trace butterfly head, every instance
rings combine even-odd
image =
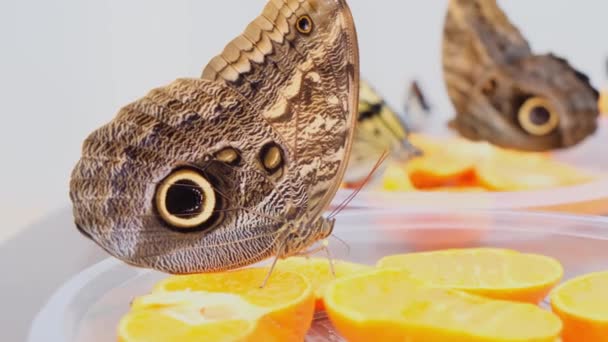
[[[524,57],[502,67],[497,68],[480,79],[469,101],[468,111],[459,115],[451,125],[463,135],[474,140],[485,140],[502,147],[533,151],[543,151],[569,147],[579,143],[596,130],[599,112],[598,107],[598,93],[591,85],[587,77],[575,69],[562,59],[549,54]]]
[[[305,218],[304,223],[300,223],[294,222],[288,230],[283,244],[278,245],[282,249],[278,252],[283,257],[299,254],[304,251],[316,242],[326,239],[332,234],[335,224],[335,218],[326,218],[321,216],[314,220],[307,223]]]

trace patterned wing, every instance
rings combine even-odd
[[[335,191],[344,170],[343,158],[348,157],[354,117],[352,107],[357,100],[358,72],[356,41],[349,12],[343,1],[273,1],[266,6],[263,13],[206,68],[202,79],[180,79],[165,87],[153,90],[143,98],[123,108],[111,122],[92,133],[84,143],[82,157],[73,171],[70,190],[76,224],[79,230],[113,255],[128,263],[172,273],[187,273],[226,270],[254,263],[278,253],[278,242],[295,222],[304,224],[316,219]]]
[[[319,215],[328,205],[338,188],[346,167],[355,123],[358,98],[359,71],[357,39],[351,14],[344,0],[272,0],[265,7],[262,14],[247,27],[243,34],[229,43],[223,52],[212,60],[202,73],[204,78],[223,82],[250,101],[255,114],[263,118],[281,138],[277,143],[284,151],[286,157],[287,175],[276,184],[294,201],[294,206],[303,210],[311,217]]]
[[[499,146],[530,151],[544,151],[574,146],[596,131],[598,113],[597,92],[591,85],[588,77],[570,65],[567,61],[552,54],[540,55],[533,54],[528,42],[500,8],[495,0],[451,0],[445,22],[443,48],[443,67],[446,86],[457,113],[456,117],[450,125],[462,135],[473,140],[485,140]]]

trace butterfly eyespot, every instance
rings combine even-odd
[[[518,114],[518,121],[522,128],[528,133],[535,136],[544,136],[553,132],[559,125],[559,116],[558,114],[547,100],[539,97],[534,97],[527,100],[520,108]]]
[[[276,143],[271,143],[264,146],[261,151],[260,156],[260,160],[265,170],[270,174],[274,174],[281,170],[283,166],[284,162],[283,151]]]
[[[183,169],[174,172],[162,181],[156,192],[155,201],[157,211],[163,221],[172,227],[181,230],[189,230],[196,229],[207,223],[212,218],[217,202],[215,192],[210,182],[198,172],[188,169]]]
[[[311,33],[313,29],[313,22],[309,15],[303,15],[298,18],[296,24],[296,29],[301,33],[307,35]]]
[[[484,84],[481,90],[484,95],[489,96],[487,95],[491,95],[495,92],[498,85],[496,80],[494,79],[490,79]]]
[[[223,162],[229,165],[235,166],[239,165],[241,161],[241,157],[240,153],[236,150],[232,148],[229,147],[222,150],[221,150],[215,154],[215,158],[219,161]]]

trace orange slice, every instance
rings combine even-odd
[[[563,342],[608,342],[608,272],[601,272],[599,273],[594,273],[573,279],[561,285],[555,289],[551,296],[551,302],[553,310],[562,320],[564,325]]]
[[[477,174],[480,182],[486,187],[495,191],[508,191],[529,190],[556,187],[583,183],[591,180],[590,176],[577,169],[555,161],[543,154],[528,153],[508,151],[497,151],[493,158],[489,158],[477,166]]]
[[[488,192],[488,189],[484,188],[484,187],[473,184],[468,186],[463,186],[447,187],[431,189],[432,192],[444,192],[453,193],[457,192],[464,193],[479,193]]]
[[[603,89],[600,95],[599,102],[599,108],[600,114],[601,112],[603,116],[608,116],[608,89]]]
[[[412,184],[418,189],[430,189],[440,187],[449,187],[473,185],[475,180],[474,165],[471,160],[461,159],[449,153],[438,153],[436,154],[429,154],[422,157],[415,158],[408,162],[407,167],[408,173]]]
[[[314,312],[315,299],[312,285],[306,277],[295,273],[280,271],[274,271],[265,288],[259,288],[268,272],[267,268],[250,268],[231,272],[178,276],[174,276],[160,282],[151,295],[140,298],[134,302],[130,313],[123,318],[119,327],[119,337],[123,342],[190,341],[280,341],[303,340],[311,325]]]
[[[540,302],[561,279],[563,275],[563,268],[559,262],[546,256],[531,254],[525,254],[510,250],[486,248],[459,249],[388,256],[378,261],[378,266],[384,268],[398,268],[406,270],[414,277],[434,286],[443,287],[466,291],[470,293],[497,299],[501,299],[534,303]]]
[[[336,260],[334,263],[335,276],[332,274],[328,259],[322,258],[315,258],[293,257],[277,262],[276,269],[297,273],[305,276],[311,281],[316,297],[316,310],[324,310],[323,297],[327,285],[335,279],[354,274],[372,270],[373,267],[365,265]]]
[[[182,291],[178,292],[157,293],[138,298],[134,304],[130,313],[123,318],[119,326],[119,341],[124,342],[138,341],[145,342],[190,341],[210,340],[217,341],[253,341],[265,337],[265,333],[259,324],[260,318],[266,314],[267,310],[249,303],[238,296],[212,293]]]
[[[477,186],[477,182],[475,170],[475,165],[481,160],[485,158],[492,153],[493,149],[490,144],[472,142],[462,139],[436,139],[432,143],[417,137],[416,139],[421,140],[420,145],[424,153],[422,157],[416,158],[407,163],[407,167],[411,181],[418,189],[431,189],[439,187],[473,187]]]
[[[396,192],[415,191],[416,189],[410,180],[409,175],[404,167],[396,164],[390,164],[387,168],[382,178],[382,189],[386,191],[392,192]]]
[[[555,342],[561,330],[561,323],[558,317],[531,304],[502,301],[473,295],[449,289],[429,287],[411,278],[402,271],[385,269],[338,279],[329,285],[325,295],[325,302],[330,319],[338,331],[350,342],[366,341],[453,342]]]

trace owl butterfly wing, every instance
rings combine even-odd
[[[366,81],[361,81],[358,111],[358,121],[355,131],[353,146],[344,182],[348,184],[357,184],[367,177],[375,164],[385,152],[389,152],[391,158],[399,162],[405,162],[421,152],[408,141],[408,129],[397,113],[391,109],[381,96]],[[383,172],[376,172],[377,176]]]
[[[249,25],[242,34],[227,45],[224,51],[210,62],[203,72],[203,78],[223,83],[239,94],[251,104],[252,115],[260,116],[281,138],[275,142],[286,156],[286,175],[276,182],[286,196],[292,199],[294,207],[313,218],[319,215],[328,205],[338,188],[345,171],[354,132],[358,94],[359,65],[357,39],[352,17],[345,0],[271,0],[265,7],[262,14]]]
[[[468,110],[469,97],[474,93],[478,80],[482,79],[493,69],[511,60],[531,55],[532,52],[528,43],[517,28],[511,24],[507,16],[498,6],[495,0],[450,0],[445,20],[443,33],[442,58],[444,77],[449,95],[458,113],[462,113]]]
[[[444,28],[443,53],[443,65],[444,77],[449,96],[456,110],[456,117],[451,124],[461,135],[476,140],[484,140],[503,147],[532,151],[543,151],[567,147],[577,144],[595,131],[597,124],[597,93],[585,75],[575,69],[565,60],[552,55],[534,55],[528,43],[494,0],[450,0]]]
[[[252,49],[241,52],[251,68],[250,73],[232,73],[246,65],[229,63],[213,77],[207,69],[202,79],[181,79],[166,87],[155,89],[143,98],[123,108],[114,120],[92,133],[85,141],[82,156],[72,174],[70,190],[76,224],[78,229],[111,254],[128,263],[172,273],[210,272],[245,266],[277,254],[277,241],[290,221],[304,221],[299,208],[308,206],[320,211],[344,169],[340,158],[348,155],[351,138],[352,102],[356,103],[358,94],[353,89],[358,83],[357,45],[350,13],[344,1],[325,1],[285,2],[275,12],[269,4],[262,15],[248,29]],[[293,7],[310,21],[300,23],[308,38],[286,35],[279,41],[278,29],[288,30],[279,18]],[[224,53],[209,64],[214,65],[236,44],[247,44],[239,39],[229,45]],[[251,29],[267,21],[264,30]],[[309,234],[308,244],[319,237]],[[327,150],[322,153],[313,140]],[[265,18],[276,16],[273,22]]]
[[[232,90],[219,83],[198,79],[180,79],[165,87],[156,89],[143,98],[123,108],[111,122],[92,133],[85,141],[81,158],[73,172],[70,186],[76,224],[80,230],[111,254],[128,263],[172,273],[187,273],[234,268],[264,259],[271,254],[287,203],[277,192],[272,179],[282,171],[279,166],[268,172],[258,163],[259,147],[278,137],[260,118],[250,115],[250,108]]]

